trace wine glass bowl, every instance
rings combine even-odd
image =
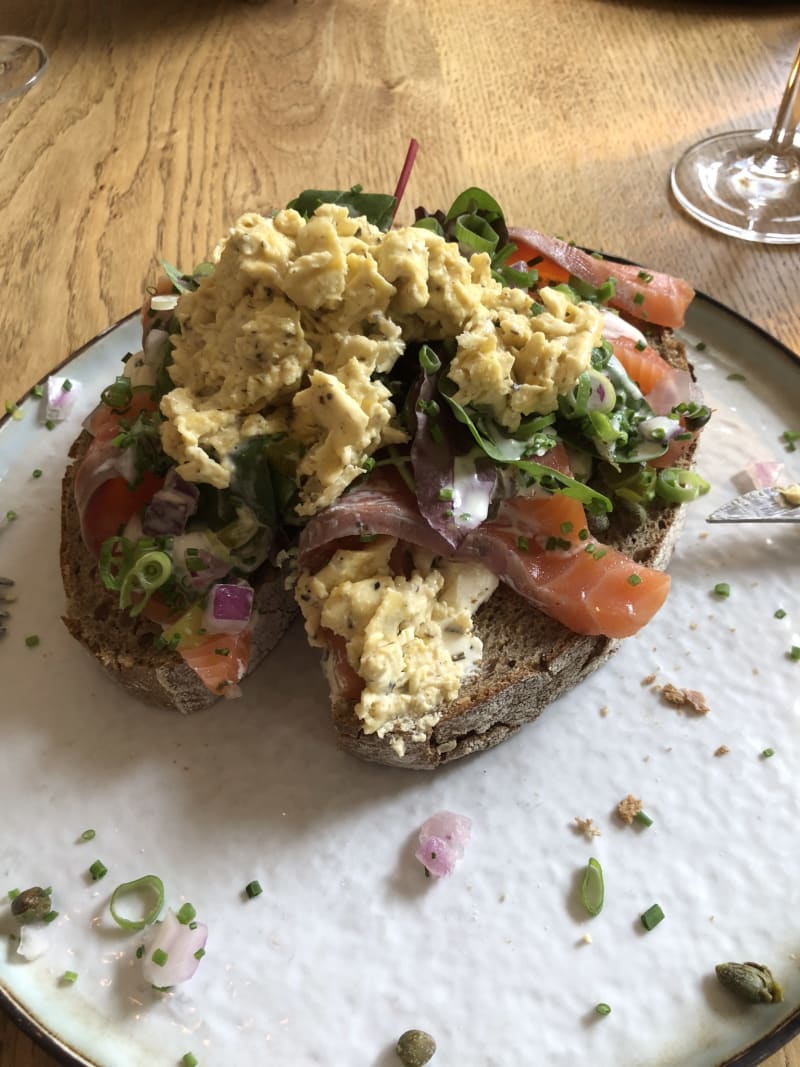
[[[37,82],[44,72],[48,63],[48,56],[44,47],[38,42],[30,38],[18,36],[0,35],[0,101],[4,101],[23,94]]]
[[[754,242],[781,244],[800,243],[800,100],[800,53],[798,49],[772,130],[738,130],[714,135],[690,147],[671,170],[671,189],[677,201],[687,213],[705,225],[725,234]]]

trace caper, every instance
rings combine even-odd
[[[716,975],[721,984],[741,998],[754,1003],[767,1003],[783,1001],[783,991],[766,966],[753,962],[737,963],[730,962],[716,965]]]
[[[12,913],[20,923],[25,923],[42,920],[50,913],[52,903],[50,894],[40,887],[34,886],[19,893],[13,900],[11,905]]]
[[[421,1030],[408,1030],[402,1034],[397,1043],[396,1048],[397,1056],[405,1067],[423,1067],[431,1060],[436,1050],[436,1043],[431,1035]]]

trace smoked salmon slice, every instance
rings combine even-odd
[[[612,306],[624,310],[635,317],[657,325],[674,328],[683,326],[686,310],[694,295],[694,290],[685,280],[663,273],[644,270],[637,266],[594,257],[576,246],[534,230],[513,227],[508,230],[510,241],[523,243],[558,264],[572,275],[598,288],[611,277],[616,283],[615,296],[609,301]]]
[[[196,672],[209,690],[218,695],[223,693],[226,688],[239,682],[245,675],[249,659],[252,635],[250,630],[245,630],[236,635],[224,634],[213,634],[206,637],[199,643],[184,647],[179,644],[177,650],[186,663]]]
[[[650,392],[657,383],[668,375],[671,369],[662,357],[650,346],[637,347],[637,342],[628,337],[619,337],[612,340],[614,354],[623,366],[627,373],[640,389],[645,396]]]
[[[648,623],[665,601],[669,591],[670,579],[667,574],[637,564],[615,548],[601,544],[589,535],[582,504],[561,494],[544,498],[517,498],[507,503],[496,520],[486,524],[472,535],[477,549],[483,541],[484,557],[496,557],[487,564],[501,575],[495,549],[500,548],[506,558],[502,576],[516,591],[545,613],[576,633],[621,638],[631,636]]]

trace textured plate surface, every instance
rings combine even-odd
[[[698,297],[684,334],[714,418],[703,437],[698,467],[713,483],[712,493],[693,507],[670,569],[674,588],[663,612],[594,676],[506,744],[430,775],[362,764],[335,750],[321,675],[298,627],[287,636],[238,699],[188,718],[138,705],[115,687],[64,630],[58,565],[59,485],[68,445],[125,351],[137,348],[137,322],[128,319],[75,357],[67,373],[83,386],[74,418],[48,433],[32,397],[0,429],[0,517],[13,509],[17,520],[0,519],[0,572],[17,579],[17,599],[0,652],[3,679],[0,890],[52,884],[58,917],[47,929],[50,951],[30,964],[17,956],[9,903],[0,903],[0,991],[82,1062],[118,1067],[176,1063],[190,1050],[204,1067],[234,1064],[392,1066],[394,1040],[409,1026],[430,1030],[440,1045],[434,1063],[515,1067],[718,1065],[758,1041],[800,1006],[800,848],[800,665],[787,655],[800,641],[800,531],[795,527],[708,527],[704,516],[741,490],[733,478],[752,459],[785,459],[789,478],[799,480],[800,452],[785,454],[778,435],[800,427],[800,367],[786,350],[715,303]],[[136,937],[111,924],[106,906],[113,886],[148,872],[162,876],[169,905],[189,899],[210,929],[207,954],[193,980],[168,995],[150,990],[140,978]],[[427,881],[413,855],[416,830],[429,815],[445,808],[473,819],[473,841],[450,879]],[[712,968],[726,959],[768,963],[786,991],[784,1004],[745,1007],[716,985]],[[595,919],[583,913],[577,890],[589,856],[598,857],[606,875],[605,907]],[[707,715],[687,714],[667,704],[644,678],[701,691],[711,708]],[[648,829],[620,824],[613,810],[628,792],[640,797],[654,824]],[[666,919],[648,934],[638,916],[656,902]],[[574,829],[574,817],[592,818],[603,835],[589,839]],[[110,872],[97,884],[86,873],[97,858]],[[256,878],[265,890],[249,901],[242,888]],[[65,969],[79,972],[74,987],[58,984]],[[718,581],[731,585],[727,600],[711,592]],[[98,832],[90,843],[75,843],[87,826]],[[613,1008],[605,1018],[593,1012],[600,1000]]]

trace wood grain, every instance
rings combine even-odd
[[[13,401],[76,348],[136,307],[160,257],[186,266],[203,259],[241,210],[281,205],[303,187],[344,187],[356,182],[390,192],[411,135],[423,146],[402,207],[445,205],[466,184],[480,184],[497,195],[510,218],[682,276],[800,351],[800,274],[797,249],[751,245],[707,232],[680,213],[667,192],[670,165],[691,142],[726,127],[770,125],[800,32],[797,4],[626,3],[621,0],[459,0],[274,0],[264,3],[224,0],[125,3],[120,0],[3,0],[2,29],[42,39],[52,56],[47,76],[26,97],[0,106],[0,218],[6,254],[0,260],[0,400]],[[0,1017],[0,1063],[6,1067],[42,1067],[54,1063],[7,1020]],[[767,1060],[769,1067],[800,1067],[800,1041]]]

